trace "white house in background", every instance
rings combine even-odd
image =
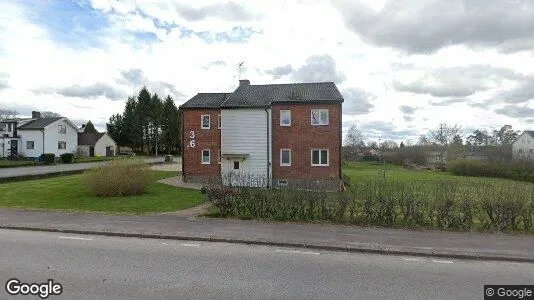
[[[512,151],[513,159],[525,159],[534,160],[534,131],[524,131],[512,144]]]
[[[64,153],[74,153],[77,147],[78,129],[70,120],[64,117],[46,118],[41,118],[40,113],[33,111],[32,118],[20,119],[11,119],[0,121],[0,157],[6,157],[12,155],[21,155],[25,157],[38,157],[44,153],[53,153],[58,156]]]
[[[87,156],[91,157],[96,156],[115,156],[118,152],[118,148],[116,142],[106,133],[78,133],[78,149],[77,153],[81,156]]]

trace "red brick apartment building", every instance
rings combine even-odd
[[[265,178],[259,186],[306,186],[310,184],[327,184],[332,187],[338,185],[341,178],[341,121],[343,97],[333,82],[253,85],[247,80],[240,80],[239,86],[233,93],[200,93],[180,106],[183,116],[183,168],[184,182],[199,182],[207,179],[238,175]]]

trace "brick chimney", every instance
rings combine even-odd
[[[41,113],[37,111],[32,111],[32,118],[41,118]]]
[[[239,86],[243,86],[250,85],[250,80],[244,79],[243,80],[239,80]]]

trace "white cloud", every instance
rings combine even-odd
[[[495,127],[510,123],[522,130],[530,123],[518,110],[513,101],[526,100],[520,107],[533,108],[527,98],[531,94],[530,81],[511,77],[503,69],[530,79],[534,57],[530,51],[504,53],[492,44],[475,47],[459,44],[437,49],[431,54],[406,54],[401,49],[412,49],[413,44],[399,47],[379,47],[369,42],[369,37],[348,26],[341,10],[330,1],[214,1],[206,2],[176,1],[139,1],[92,0],[87,4],[108,23],[96,34],[87,33],[87,38],[98,42],[80,47],[57,41],[57,33],[47,27],[47,23],[62,24],[51,16],[46,17],[46,25],[32,17],[40,7],[30,7],[20,3],[0,2],[0,105],[52,110],[74,119],[91,119],[94,123],[106,121],[111,114],[122,111],[125,98],[114,102],[110,98],[134,94],[143,85],[162,93],[176,93],[175,98],[178,105],[199,92],[229,92],[237,86],[237,63],[245,61],[242,77],[259,84],[291,82],[299,78],[305,80],[335,78],[340,90],[350,95],[345,104],[343,120],[345,125],[356,121],[367,124],[378,121],[387,123],[400,138],[416,129],[421,133],[443,121],[463,124],[474,127],[483,125]],[[387,0],[360,2],[376,15],[387,10]],[[142,79],[121,82],[121,71],[142,70]],[[418,107],[408,118],[400,107]],[[327,62],[309,63],[312,57],[328,57]],[[319,67],[314,76],[307,65]],[[474,65],[480,68],[474,71],[467,68]],[[386,43],[379,38],[371,37],[377,42]],[[209,35],[212,40],[203,39],[203,35]],[[414,14],[422,11],[414,7]],[[387,23],[385,29],[392,30]]]

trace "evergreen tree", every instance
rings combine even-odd
[[[163,105],[162,101],[156,93],[151,97],[151,108],[150,112],[151,134],[153,149],[157,153],[160,147],[161,143],[159,135],[160,130],[162,121]]]
[[[139,93],[137,99],[137,105],[135,110],[138,123],[137,125],[141,127],[141,140],[143,152],[149,152],[150,144],[150,121],[152,106],[152,101],[151,96],[149,92],[146,87],[143,87]]]
[[[178,110],[170,96],[167,96],[163,104],[163,108],[161,128],[162,141],[162,145],[164,145],[165,149],[168,153],[179,150],[181,142],[181,119]]]
[[[84,133],[98,133],[98,132],[94,126],[91,121],[88,121],[85,125],[84,129]]]
[[[125,139],[122,116],[121,114],[115,114],[110,117],[109,122],[106,123],[106,128],[107,132],[110,136],[118,145],[123,146],[127,146],[129,142]]]
[[[137,101],[131,96],[126,103],[123,115],[122,120],[123,135],[126,142],[126,145],[134,149],[142,149],[143,144],[142,125],[139,120],[138,115]]]

